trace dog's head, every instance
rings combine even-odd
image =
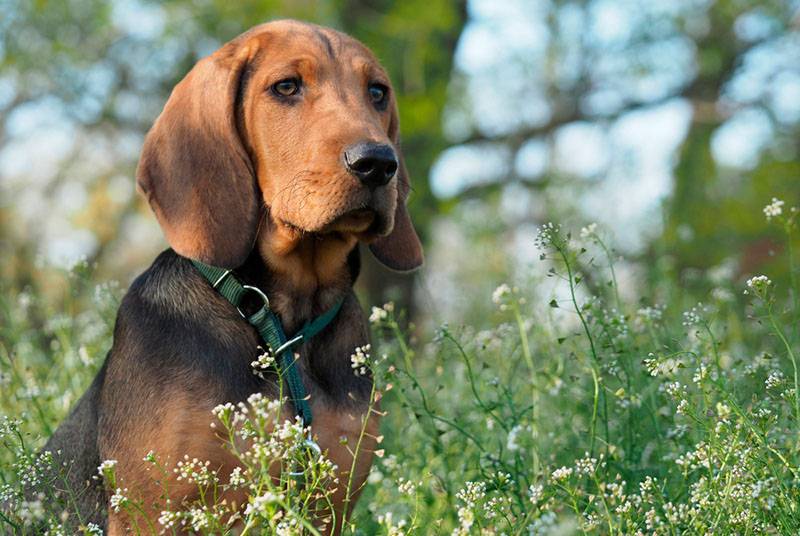
[[[232,268],[241,265],[252,250],[259,234],[280,228],[298,236],[333,237],[364,241],[383,264],[398,270],[410,270],[422,264],[422,247],[405,208],[409,185],[398,143],[399,130],[396,100],[387,75],[370,51],[362,43],[333,30],[294,21],[277,21],[258,26],[230,42],[202,61],[177,85],[145,141],[137,173],[137,183],[149,201],[171,246],[181,255],[215,265]]]

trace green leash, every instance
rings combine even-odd
[[[287,382],[291,400],[305,427],[311,426],[312,413],[305,388],[295,363],[293,348],[317,335],[335,318],[342,306],[343,298],[323,314],[308,322],[289,340],[285,334],[279,318],[270,308],[267,296],[257,287],[242,284],[230,270],[208,265],[192,259],[193,264],[218,293],[228,300],[256,330],[275,356],[280,375]],[[243,298],[249,291],[257,295],[262,301],[262,306],[254,314],[247,316],[239,309]]]

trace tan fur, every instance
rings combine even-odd
[[[179,506],[183,501],[196,499],[198,495],[197,485],[178,479],[173,470],[185,456],[211,462],[210,468],[217,470],[221,479],[226,479],[238,464],[236,459],[224,446],[224,439],[210,426],[214,418],[211,413],[213,406],[179,393],[172,393],[173,399],[168,406],[160,408],[158,417],[137,423],[136,428],[112,451],[104,453],[106,458],[118,460],[116,471],[118,487],[129,490],[126,494],[132,499],[142,501],[144,514],[131,519],[123,512],[117,513],[110,509],[108,535],[123,534],[135,526],[147,532],[150,523],[158,528],[157,521],[161,511],[166,508],[166,498],[175,506]],[[246,501],[246,494],[242,491],[227,491],[222,499],[242,506]],[[165,473],[142,459],[151,451],[156,455],[158,461]]]
[[[379,419],[378,409],[374,407],[364,427],[364,414],[355,411],[339,410],[321,407],[315,409],[317,422],[314,427],[314,432],[322,449],[339,468],[339,485],[332,497],[335,508],[335,518],[337,522],[337,532],[341,530],[341,522],[345,515],[349,515],[365,484],[377,446],[376,439],[378,435]],[[353,452],[357,455],[353,465]],[[348,499],[348,482],[350,487]]]
[[[146,140],[137,174],[138,186],[148,199],[173,249],[180,255],[230,269],[240,266],[255,248],[269,271],[270,302],[288,333],[350,291],[347,257],[359,241],[368,244],[380,261],[395,269],[411,269],[422,264],[422,249],[405,207],[410,184],[401,157],[399,174],[385,186],[371,191],[346,169],[341,158],[346,146],[369,141],[393,146],[400,157],[397,105],[392,91],[386,109],[378,110],[369,99],[368,85],[376,81],[390,87],[388,76],[369,50],[356,40],[333,30],[293,21],[276,21],[251,29],[199,62],[176,87]],[[168,480],[172,505],[196,497],[197,487],[145,468],[142,459],[152,448],[169,471],[184,454],[208,461],[226,477],[236,464],[210,425],[213,402],[193,399],[183,392],[154,393],[147,406],[157,408],[153,415],[136,415],[137,422],[121,427],[125,438],[113,437],[101,451],[102,458],[118,459],[119,486],[138,491],[147,508],[140,521],[109,512],[109,535],[124,534],[136,520],[143,528],[144,517],[154,524],[163,506],[161,478]],[[376,445],[378,413],[371,414],[352,477],[350,500],[346,501],[346,488],[366,409],[364,404],[340,407],[312,397],[313,429],[321,447],[339,467],[340,484],[334,495],[337,520],[350,509],[366,479]],[[278,81],[292,77],[302,78],[304,93],[291,107],[276,100],[269,90]],[[247,497],[235,493],[225,499],[242,505]]]
[[[403,171],[385,187],[371,193],[343,166],[342,153],[351,144],[368,141],[393,145],[399,155],[397,107],[393,91],[386,109],[378,111],[367,98],[369,83],[391,84],[386,73],[368,49],[352,38],[329,29],[292,21],[278,21],[261,25],[230,42],[209,57],[201,60],[177,87],[146,140],[137,174],[139,187],[148,198],[173,248],[181,255],[232,269],[242,263],[256,241],[261,251],[273,251],[267,261],[280,272],[295,274],[301,288],[319,279],[320,266],[299,261],[284,252],[307,251],[303,243],[326,241],[324,257],[344,257],[356,240],[372,242],[377,257],[392,267],[407,269],[422,263],[421,245],[411,225],[401,225],[393,232],[395,220],[409,221],[405,207],[409,181]],[[296,76],[303,81],[302,101],[290,106],[276,101],[269,88],[277,81]],[[372,218],[354,219],[353,211],[368,207],[380,225],[368,233]],[[320,35],[329,41],[337,56],[331,58]],[[406,256],[401,264],[391,250],[398,247]],[[256,225],[265,209],[267,225]]]
[[[225,444],[225,440],[212,425],[211,406],[181,395],[169,407],[163,408],[164,420],[156,419],[147,421],[114,450],[105,453],[106,457],[118,460],[116,471],[118,488],[128,489],[126,495],[133,499],[142,501],[144,512],[131,518],[123,512],[109,511],[108,535],[127,534],[137,526],[147,532],[148,522],[157,527],[157,519],[166,506],[166,497],[177,508],[183,501],[198,499],[198,485],[178,479],[173,470],[185,456],[211,462],[209,467],[216,470],[224,482],[238,463]],[[339,533],[345,513],[349,514],[366,481],[377,445],[379,410],[375,406],[364,426],[366,416],[362,411],[333,408],[321,402],[314,402],[312,408],[315,418],[311,433],[325,454],[338,468],[337,473],[339,484],[333,494],[334,516],[321,514],[321,518],[335,520],[335,533]],[[247,496],[244,490],[228,490],[220,499],[241,507],[246,504]],[[155,452],[159,463],[167,472],[163,473],[149,463],[143,463],[143,459],[150,451]],[[236,446],[243,450],[248,446],[243,444]],[[354,465],[352,453],[357,453]]]

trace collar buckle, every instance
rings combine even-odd
[[[308,436],[302,442],[301,446],[307,450],[315,460],[319,458],[322,454],[322,450],[318,443],[312,438],[311,433],[309,428]],[[305,473],[305,471],[289,471],[288,474],[291,477],[302,477]]]
[[[261,340],[271,348],[276,348],[275,352],[278,363],[278,371],[288,385],[292,400],[298,416],[303,420],[304,426],[311,426],[312,414],[303,382],[293,359],[283,354],[293,347],[314,337],[333,321],[342,306],[344,299],[340,300],[326,312],[306,324],[292,339],[288,340],[283,330],[280,320],[270,308],[270,303],[266,294],[256,286],[243,285],[232,272],[232,270],[208,265],[196,260],[191,260],[192,264],[217,292],[236,308],[240,315],[256,329]],[[241,307],[241,299],[247,291],[257,294],[263,305],[254,315],[246,316]],[[309,435],[304,441],[303,447],[319,455],[322,451]]]

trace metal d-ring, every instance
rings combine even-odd
[[[265,293],[260,289],[256,287],[248,285],[242,285],[242,289],[253,292],[259,296],[263,303],[263,308],[269,309],[269,300]],[[241,309],[237,307],[237,309],[243,318],[247,319],[247,317]]]
[[[297,344],[303,341],[304,336],[302,333],[287,341],[273,351],[274,355],[279,356],[285,351],[291,348]]]
[[[306,448],[314,454],[314,458],[318,458],[322,455],[322,451],[320,446],[312,439],[309,437],[303,441],[302,446]],[[306,471],[291,471],[287,474],[292,477],[299,477],[304,475]]]

